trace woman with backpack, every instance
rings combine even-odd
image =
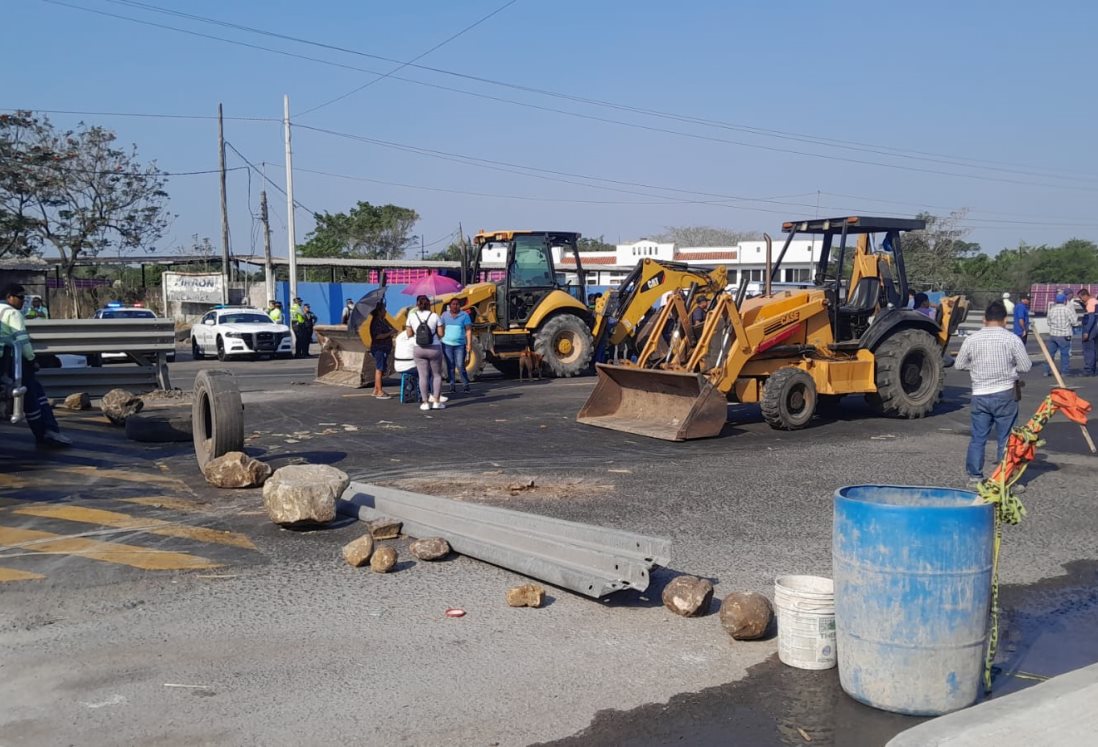
[[[409,313],[407,321],[407,333],[415,339],[414,358],[417,370],[422,403],[420,410],[444,409],[446,399],[441,396],[443,355],[440,340],[444,330],[439,316],[431,310],[430,298],[425,295],[419,295],[416,300],[416,308]]]

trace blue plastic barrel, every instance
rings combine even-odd
[[[988,624],[993,544],[993,506],[979,501],[973,492],[942,488],[878,485],[840,487],[834,496],[833,557],[838,664],[841,686],[851,697],[876,708],[912,715],[936,715],[967,707],[976,701],[980,690]]]

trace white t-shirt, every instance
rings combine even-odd
[[[414,357],[415,340],[413,336],[408,335],[407,330],[403,330],[394,338],[394,370],[399,373],[415,368]]]
[[[437,331],[439,326],[441,326],[441,321],[438,315],[432,311],[426,313],[417,309],[411,311],[407,319],[407,326],[413,330],[412,339],[414,344],[415,334],[420,324],[425,323],[429,325],[433,336],[433,341],[430,347],[439,347],[441,345]]]

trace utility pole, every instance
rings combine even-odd
[[[459,243],[461,267],[461,280],[463,286],[469,284],[469,270],[468,253],[466,249],[465,241],[462,224],[459,220]]]
[[[267,199],[265,188],[260,195],[260,217],[263,228],[265,283],[266,296],[265,303],[275,298],[274,284],[274,276],[271,249],[271,240]]]
[[[426,259],[425,258],[425,253],[424,240],[422,235],[420,236],[421,250],[421,261]]]
[[[225,144],[223,132],[223,121],[222,104],[218,103],[218,133],[219,155],[220,187],[221,224],[222,240],[222,260],[221,264],[222,286],[222,303],[229,304],[229,228],[227,210],[226,165],[225,156]]]
[[[287,225],[289,276],[289,297],[291,301],[297,296],[296,232],[295,222],[293,188],[291,133],[288,95],[284,95],[284,124],[285,162],[287,205]]]

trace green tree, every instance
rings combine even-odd
[[[666,243],[674,243],[681,247],[698,247],[731,246],[744,241],[762,239],[762,234],[752,231],[738,231],[729,229],[706,226],[679,226],[677,227],[665,227],[663,232],[651,237],[654,241]]]
[[[960,225],[967,212],[960,209],[943,218],[922,212],[918,217],[926,222],[926,229],[908,232],[902,239],[903,255],[909,284],[916,288],[941,289],[954,288],[962,279],[960,268],[965,260],[980,253],[980,245],[962,240],[969,230]]]
[[[579,239],[577,246],[578,251],[583,252],[608,251],[616,251],[616,246],[605,241],[603,235],[599,235],[598,239],[584,237]]]
[[[62,269],[75,314],[79,317],[78,298],[73,281],[77,261],[84,256],[96,256],[106,248],[154,250],[168,223],[165,206],[164,178],[155,164],[142,165],[137,159],[136,146],[126,149],[116,146],[117,135],[103,128],[80,123],[75,130],[57,131],[47,118],[23,111],[0,117],[0,246],[8,252],[29,253],[47,244],[55,248],[63,260]]]
[[[411,234],[411,230],[420,217],[415,210],[389,204],[376,206],[360,201],[348,213],[315,213],[316,228],[306,237],[306,242],[298,247],[299,255],[309,257],[349,257],[371,259],[399,259],[418,237]]]

